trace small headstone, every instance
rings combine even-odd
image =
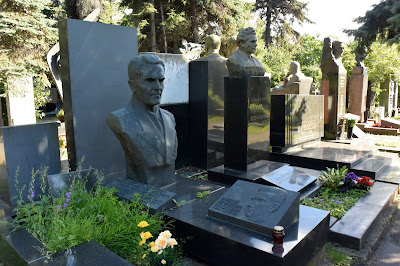
[[[317,178],[305,172],[299,170],[289,165],[286,165],[274,171],[265,175],[261,176],[260,178],[267,182],[284,189],[292,191],[299,192],[318,179]]]
[[[299,220],[299,192],[287,191],[274,187],[257,184],[238,180],[208,209],[208,215],[215,218],[270,236],[273,232],[274,226],[279,225],[287,228]]]
[[[133,199],[136,193],[140,195],[140,200],[142,204],[149,207],[151,213],[159,212],[163,210],[165,207],[172,199],[175,195],[175,193],[171,192],[148,185],[134,181],[134,180],[122,177],[117,179],[106,185],[107,188],[115,187],[118,191],[116,195],[124,199],[129,200]]]

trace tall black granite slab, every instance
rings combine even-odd
[[[280,148],[281,151],[297,145],[306,143],[310,141],[320,140],[324,133],[324,104],[322,95],[303,95],[288,94],[284,95],[272,95],[271,98],[271,146]]]
[[[253,163],[252,163],[247,166],[247,171],[242,171],[228,168],[222,165],[209,169],[208,174],[208,179],[212,181],[228,185],[234,184],[237,180],[241,180],[254,182],[258,182],[262,176],[271,172],[287,164],[272,161],[264,160],[259,160]]]
[[[73,247],[68,250],[59,252],[51,256],[50,258],[46,257],[40,260],[35,261],[29,264],[34,266],[47,265],[105,265],[114,265],[129,266],[133,265],[115,253],[105,247],[94,240],[89,241]]]
[[[273,234],[274,226],[279,225],[288,228],[298,222],[299,212],[299,193],[285,190],[279,188],[257,184],[239,180],[234,183],[208,210],[208,216],[246,228],[269,236]]]
[[[224,159],[224,167],[242,171],[247,171],[247,165],[260,159],[264,159],[268,156],[270,139],[270,110],[271,106],[270,95],[270,77],[233,78],[225,77],[225,116],[224,127],[225,131],[224,142],[225,146]]]
[[[48,166],[47,174],[59,173],[61,168],[58,134],[58,125],[54,122],[49,122],[40,124],[5,127],[0,127],[0,200],[11,206],[15,206],[18,199],[13,197],[18,196],[15,184],[16,171],[18,170],[18,189],[22,191],[24,201],[28,194],[29,184],[31,181],[31,174],[33,170],[42,172]],[[36,176],[34,187],[34,193],[36,196],[41,193],[39,176]]]
[[[175,228],[174,236],[178,238],[184,238],[188,235],[192,235],[183,247],[189,254],[204,260],[213,265],[305,265],[315,256],[328,240],[329,224],[329,212],[300,205],[299,210],[299,218],[298,227],[285,230],[286,235],[282,253],[275,253],[272,251],[273,245],[273,240],[271,236],[267,236],[254,231],[213,218],[207,216],[208,210],[215,202],[219,198],[225,193],[227,189],[222,189],[212,194],[201,199],[196,200],[167,212],[165,214],[174,220]]]
[[[364,160],[372,156],[375,151],[367,147],[363,148],[361,144],[356,147],[352,147],[349,145],[337,143],[321,141],[313,144],[307,145],[297,149],[287,151],[283,153],[271,153],[270,158],[275,161],[286,163],[295,166],[319,170],[325,170],[327,167],[334,168],[345,166],[351,169]]]
[[[172,202],[172,199],[175,195],[175,193],[162,189],[157,188],[143,183],[137,182],[131,179],[125,177],[121,177],[117,179],[106,185],[107,188],[113,188],[113,187],[117,189],[116,195],[121,198],[129,201],[133,199],[139,195],[141,203],[149,208],[150,213],[154,213],[159,212],[164,210],[168,204]]]
[[[84,156],[83,168],[92,167],[101,171],[106,175],[115,172],[125,170],[125,162],[124,153],[117,139],[105,123],[106,116],[113,111],[129,103],[132,93],[128,84],[127,66],[131,58],[138,54],[137,33],[136,28],[111,25],[70,19],[59,21],[60,54],[61,60],[61,73],[63,85],[66,133],[68,142],[68,154],[71,169],[75,170],[78,161]]]
[[[224,77],[228,75],[227,67],[224,60],[216,61],[199,61],[195,60],[190,62],[189,67],[189,94],[190,118],[190,133],[192,156],[192,165],[203,169],[207,169],[216,166],[218,163],[215,152],[219,151],[219,160],[223,160],[224,130]]]
[[[262,180],[267,184],[277,186],[286,190],[298,192],[302,191],[317,180],[317,177],[307,173],[289,165],[285,165],[276,170],[273,171],[267,174],[262,175],[260,178]]]

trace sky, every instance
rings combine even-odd
[[[302,34],[306,33],[312,35],[320,34],[321,39],[328,36],[328,35],[338,37],[338,40],[347,42],[350,38],[346,34],[341,31],[344,29],[354,29],[359,27],[360,25],[352,21],[359,16],[364,16],[366,11],[370,10],[374,4],[378,4],[381,0],[299,0],[303,2],[308,2],[308,18],[316,24],[303,24],[303,27],[297,25],[294,28]],[[256,2],[253,0],[247,0],[247,2]]]

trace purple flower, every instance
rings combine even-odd
[[[318,206],[321,206],[321,204],[318,204]]]
[[[323,200],[325,199],[320,199],[321,202],[325,201]]]
[[[68,198],[67,197],[66,202],[69,202],[70,200],[70,198]]]
[[[347,178],[348,177],[354,180],[357,180],[358,178],[355,174],[354,172],[350,172],[347,174]]]
[[[346,192],[350,189],[348,187],[344,187],[342,190],[344,192]]]
[[[341,204],[344,202],[337,200],[336,199],[336,203]]]
[[[64,207],[67,207],[67,203],[64,203]]]

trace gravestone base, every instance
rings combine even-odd
[[[366,119],[365,115],[367,108],[367,102],[368,80],[368,76],[365,70],[361,67],[357,66],[353,68],[353,69],[349,84],[349,113],[355,114],[361,117],[361,122],[364,122]]]
[[[166,215],[175,220],[174,224],[177,229],[174,234],[174,237],[183,239],[190,235],[194,237],[188,239],[184,247],[191,256],[197,257],[213,265],[305,265],[310,262],[313,258],[328,240],[329,230],[329,212],[300,205],[299,208],[299,214],[298,225],[285,229],[286,236],[284,240],[282,252],[273,252],[273,237],[266,235],[235,225],[208,216],[208,209],[228,190],[225,188],[217,191],[203,198],[188,203],[182,206],[166,212]]]

